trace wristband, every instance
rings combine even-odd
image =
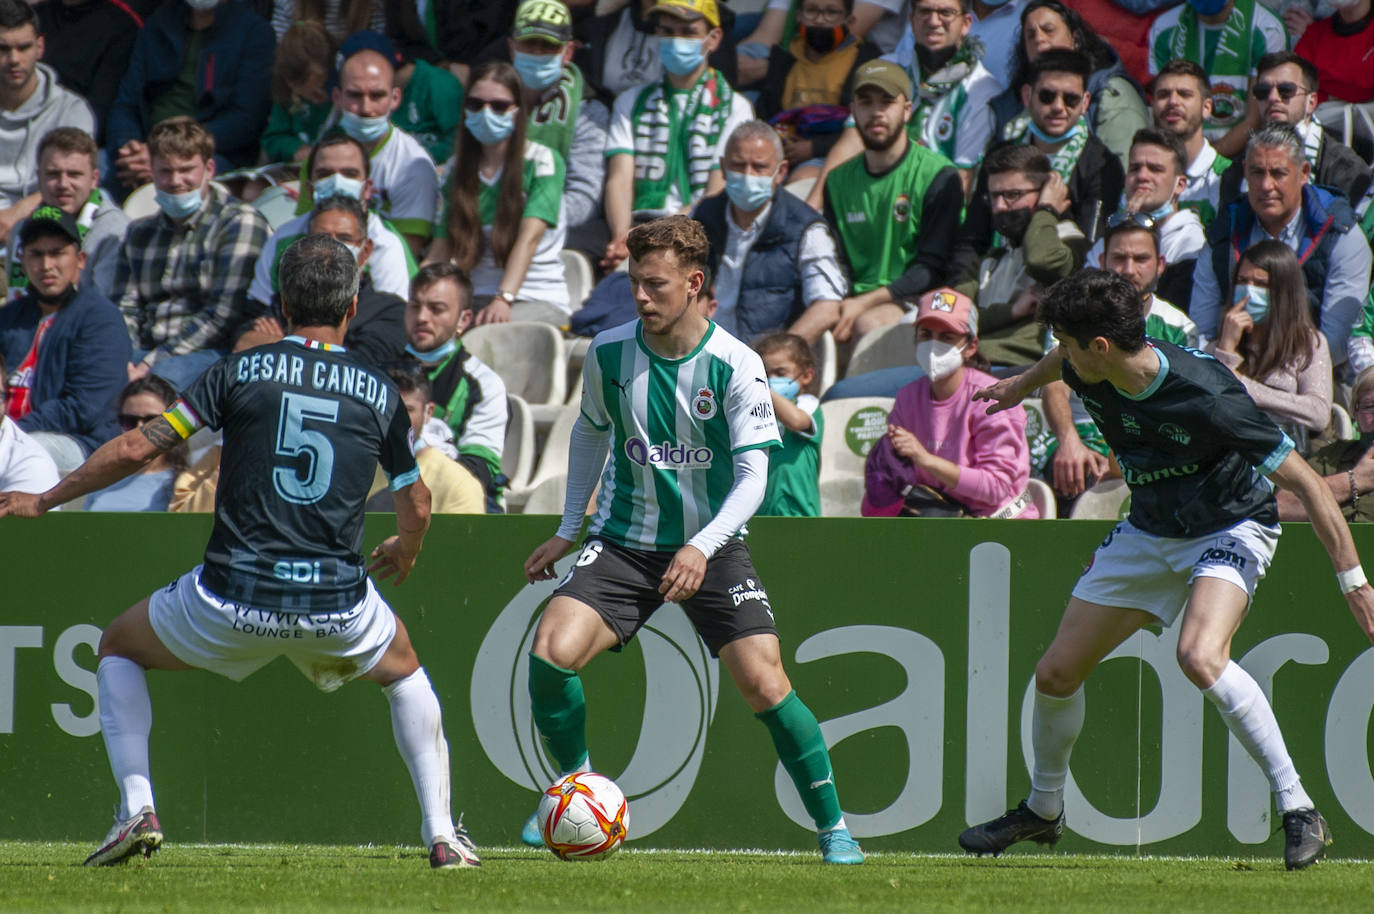
[[[1337,573],[1337,580],[1343,594],[1349,594],[1357,590],[1368,582],[1361,565],[1357,565],[1349,569]]]

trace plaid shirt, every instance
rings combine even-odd
[[[256,262],[271,232],[268,223],[255,208],[230,196],[224,188],[212,182],[210,195],[199,211],[180,227],[162,212],[131,222],[120,251],[112,289],[136,349],[149,350],[144,360],[151,363],[163,357],[187,354],[202,349],[227,349],[242,318]]]

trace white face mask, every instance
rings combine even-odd
[[[963,346],[957,346],[934,339],[918,342],[916,346],[916,361],[928,377],[933,381],[941,380],[955,373],[963,364]]]

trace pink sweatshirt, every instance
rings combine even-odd
[[[1029,450],[1025,434],[1026,417],[1022,406],[987,416],[988,403],[971,399],[975,391],[996,382],[996,377],[965,365],[962,383],[953,395],[944,401],[933,401],[929,379],[924,377],[900,389],[888,422],[909,429],[931,453],[957,464],[961,469],[957,486],[947,487],[894,452],[888,435],[883,436],[869,453],[865,470],[865,495],[861,512],[866,516],[896,516],[901,510],[904,489],[915,484],[925,484],[966,505],[977,516],[990,516],[1026,489],[1029,478]],[[1040,516],[1034,504],[1030,504],[1016,517],[1035,518]]]

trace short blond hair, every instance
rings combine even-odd
[[[213,159],[215,152],[213,136],[191,117],[177,116],[161,121],[152,128],[147,139],[147,144],[150,157],[200,158],[205,161]]]

